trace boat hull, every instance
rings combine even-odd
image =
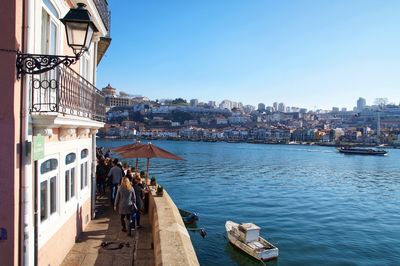
[[[370,155],[383,156],[387,154],[387,152],[383,150],[364,149],[344,148],[340,148],[337,150],[341,153],[347,154],[362,155]]]
[[[231,221],[227,221],[225,226],[226,228],[227,237],[230,243],[235,247],[239,249],[247,254],[252,257],[258,260],[265,261],[273,260],[278,258],[279,252],[278,248],[273,245],[262,237],[258,237],[258,241],[251,242],[249,243],[245,243],[239,240],[239,236],[234,228],[238,228],[238,224]]]

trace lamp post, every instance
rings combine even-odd
[[[17,78],[20,78],[24,74],[40,74],[50,70],[61,64],[68,66],[75,64],[83,53],[89,49],[94,32],[98,31],[91,19],[91,15],[85,8],[86,5],[82,3],[78,3],[76,8],[71,8],[64,18],[60,19],[65,26],[68,46],[71,47],[75,56],[52,55],[42,54],[26,54],[18,52],[17,55],[16,65],[17,71]]]

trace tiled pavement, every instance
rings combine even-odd
[[[62,266],[84,266],[88,265],[105,266],[112,265],[125,266],[141,266],[154,265],[154,256],[152,246],[151,228],[149,223],[147,214],[141,216],[141,223],[144,227],[131,232],[133,237],[128,237],[126,232],[122,232],[119,216],[112,208],[108,197],[100,197],[97,201],[96,206],[97,213],[97,218],[91,221],[64,260]],[[100,245],[104,242],[113,242],[107,247],[110,249],[118,247],[120,243],[124,244],[123,248],[119,248],[112,250],[108,250]]]

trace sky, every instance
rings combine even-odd
[[[98,67],[97,87],[101,88],[109,84],[120,91],[148,97],[152,100],[182,98],[187,100],[196,99],[206,102],[213,100],[218,102],[227,99],[253,105],[264,103],[268,106],[275,102],[283,102],[288,106],[329,109],[333,107],[354,107],[359,96],[365,98],[368,105],[373,104],[375,98],[385,97],[398,105],[400,100],[400,1],[396,0],[290,0],[175,0],[108,0],[111,11],[111,45]]]

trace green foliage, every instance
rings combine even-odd
[[[170,115],[171,115],[171,120],[175,122],[180,122],[182,124],[187,120],[192,120],[194,118],[193,115],[187,112],[182,111],[178,110],[173,110]]]
[[[176,105],[186,105],[188,104],[186,100],[182,98],[177,98],[171,102],[171,104]]]

